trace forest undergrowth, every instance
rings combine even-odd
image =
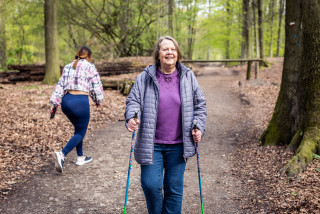
[[[295,151],[286,151],[286,146],[264,146],[257,140],[260,136],[267,126],[271,118],[280,88],[283,58],[271,58],[267,60],[271,63],[270,67],[261,69],[259,78],[248,81],[243,81],[234,86],[235,91],[239,92],[240,99],[245,103],[247,111],[246,116],[246,132],[239,136],[238,150],[234,151],[231,157],[234,163],[233,174],[239,178],[245,190],[237,198],[240,202],[242,208],[247,213],[320,213],[320,161],[318,156],[314,156],[314,159],[300,175],[294,179],[290,179],[280,176],[280,170],[284,165],[293,155]],[[245,65],[241,69],[242,79],[245,79]]]

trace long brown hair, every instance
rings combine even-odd
[[[92,52],[88,47],[84,46],[82,47],[78,50],[76,57],[75,55],[75,58],[76,60],[73,65],[73,69],[77,69],[76,68],[77,65],[79,60],[82,59],[86,59],[90,62],[91,62]]]
[[[160,45],[163,40],[168,40],[172,41],[176,49],[177,53],[177,63],[181,61],[182,59],[182,54],[179,47],[178,42],[173,38],[169,36],[164,36],[159,38],[155,47],[155,49],[153,55],[154,61],[156,64],[158,68],[160,65],[159,55],[160,49]]]

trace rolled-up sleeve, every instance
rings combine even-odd
[[[104,98],[104,95],[103,86],[101,82],[99,74],[96,69],[94,65],[91,69],[93,70],[91,71],[93,75],[90,79],[90,96],[95,103],[97,104],[101,104]]]

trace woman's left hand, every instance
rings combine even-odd
[[[195,130],[192,130],[192,133],[194,141],[198,143],[201,141],[202,134],[203,133],[199,130],[198,129],[196,133]]]

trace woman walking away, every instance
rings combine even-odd
[[[151,214],[177,214],[181,213],[182,206],[184,175],[187,159],[195,155],[196,151],[195,146],[195,142],[200,142],[205,131],[206,121],[206,101],[193,72],[188,68],[180,63],[182,57],[177,41],[171,37],[166,36],[159,39],[155,48],[154,55],[155,64],[148,67],[138,76],[132,89],[126,101],[126,110],[125,115],[126,121],[126,125],[129,131],[139,130],[137,137],[134,153],[136,161],[141,165],[141,184],[146,200],[148,211]],[[194,119],[197,124],[199,131],[195,132],[192,130]],[[133,118],[136,111],[139,111],[137,123]]]
[[[93,158],[83,155],[83,140],[85,136],[89,122],[90,114],[89,99],[88,94],[96,104],[97,107],[99,107],[104,98],[103,88],[100,79],[100,77],[95,66],[91,63],[92,53],[88,47],[82,46],[78,51],[74,61],[64,67],[62,75],[55,88],[50,100],[51,107],[49,112],[52,114],[60,104],[63,112],[74,126],[74,135],[62,150],[54,153],[55,165],[56,170],[61,173],[63,172],[63,165],[65,158],[72,149],[76,148],[77,156],[76,165],[82,165],[90,162]]]

